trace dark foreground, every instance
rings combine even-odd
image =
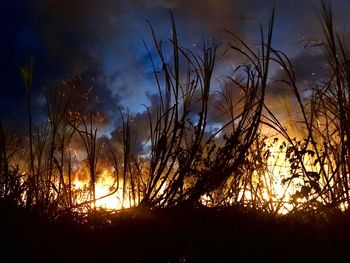
[[[12,206],[1,202],[1,255],[0,262],[184,262],[244,262],[248,261],[257,262],[341,262],[349,260],[348,251],[350,244],[350,215],[336,214],[328,215],[327,219],[323,216],[298,216],[278,218],[237,208],[211,209],[206,208],[149,210],[143,209],[137,209],[120,212],[118,214],[91,216],[90,222],[84,225],[72,222],[69,218],[62,219],[57,222],[53,223],[30,212]]]

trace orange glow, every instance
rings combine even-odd
[[[122,208],[123,189],[120,186],[117,190],[116,188],[118,185],[114,177],[112,172],[106,169],[99,175],[97,181],[95,182],[96,206],[97,207],[112,210],[117,210]],[[82,180],[77,176],[73,183],[75,190],[89,189],[89,180]],[[127,197],[125,198],[123,206],[125,208],[131,207],[131,204]],[[88,199],[89,194],[86,191],[84,198]]]
[[[283,179],[291,177],[291,163],[286,158],[286,153],[287,147],[281,147],[282,141],[271,138],[264,150],[269,151],[269,154],[266,160],[265,167],[263,170],[253,172],[252,185],[239,192],[238,200],[243,200],[246,204],[257,202],[261,208],[270,212],[278,214],[286,214],[292,210],[295,206],[307,202],[306,198],[293,198],[293,196],[300,188],[304,183],[302,178],[295,178],[287,182],[283,183]],[[95,203],[91,203],[91,208],[95,205],[100,208],[112,210],[117,210],[130,207],[137,204],[131,197],[128,188],[124,192],[124,201],[123,198],[123,181],[117,182],[115,173],[113,168],[106,166],[101,172],[97,173],[97,179],[95,183],[95,193],[96,199]],[[89,172],[84,164],[75,172],[72,183],[73,189],[81,194],[76,199],[76,204],[83,203],[86,201],[92,201]],[[305,155],[303,161],[309,172],[318,172],[320,168],[319,165],[311,165],[314,161],[311,156]],[[205,195],[201,197],[201,203],[208,206],[212,206],[213,202],[211,195]],[[166,184],[164,184],[158,194],[163,193],[166,189]],[[236,201],[233,199],[226,201],[231,204]],[[142,169],[142,173],[147,173]],[[125,187],[129,187],[127,183]]]

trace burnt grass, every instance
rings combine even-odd
[[[98,213],[89,217],[89,221],[82,224],[75,221],[69,216],[52,221],[32,211],[17,207],[1,200],[1,262],[190,262],[240,262],[244,261],[257,262],[302,262],[307,261],[338,262],[347,260],[350,232],[350,215],[338,212],[321,216],[320,213],[277,217],[244,208],[235,207],[221,208],[209,208],[201,207],[193,208],[151,209],[139,208],[129,209],[112,214]]]

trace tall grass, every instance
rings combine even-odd
[[[348,181],[349,169],[348,161],[349,151],[348,136],[350,135],[347,123],[349,119],[349,77],[348,56],[344,40],[335,32],[331,8],[321,1],[319,16],[324,34],[324,41],[315,48],[321,47],[324,55],[328,58],[328,72],[319,82],[321,88],[313,89],[308,97],[303,97],[301,87],[299,87],[292,62],[283,52],[272,50],[275,60],[287,75],[285,82],[293,92],[301,115],[298,125],[304,130],[304,136],[296,140],[287,130],[276,116],[266,107],[267,114],[263,123],[278,131],[285,139],[288,145],[286,158],[291,162],[290,177],[283,179],[284,184],[297,180],[303,180],[299,190],[295,193],[294,197],[306,200],[301,205],[297,206],[297,210],[332,209],[347,208],[349,200],[349,185]],[[310,169],[310,160],[314,169]]]
[[[322,2],[320,12],[320,17],[325,39],[322,46],[329,62],[328,79],[321,88],[312,90],[312,95],[304,99],[291,60],[284,53],[273,49],[272,41],[275,9],[272,10],[267,31],[260,27],[260,45],[252,47],[232,32],[226,31],[231,41],[224,47],[210,40],[203,41],[201,50],[196,52],[182,46],[174,18],[171,13],[171,39],[165,42],[158,39],[155,28],[150,24],[153,46],[145,43],[153,68],[159,104],[145,109],[149,119],[149,151],[142,155],[133,150],[131,119],[130,113],[120,110],[120,141],[109,143],[109,159],[107,166],[113,167],[116,187],[103,197],[122,191],[121,208],[128,206],[159,207],[194,207],[199,205],[218,206],[242,205],[275,214],[284,209],[287,201],[293,206],[292,211],[323,209],[347,208],[349,196],[350,143],[348,139],[350,135],[350,92],[349,85],[350,81],[349,60],[344,41],[335,33],[331,10]],[[32,63],[21,69],[27,94],[29,147],[25,152],[28,158],[28,168],[21,172],[14,159],[20,148],[20,143],[16,138],[8,136],[0,122],[0,144],[1,198],[12,198],[17,203],[36,208],[53,217],[84,207],[96,208],[96,200],[103,198],[96,196],[96,185],[102,165],[101,142],[98,132],[104,116],[90,107],[78,103],[80,99],[89,104],[88,91],[75,80],[66,81],[56,87],[46,90],[47,116],[49,121],[40,128],[33,128],[30,95],[32,79]],[[276,63],[288,77],[284,82],[293,93],[300,113],[299,126],[304,132],[302,138],[295,138],[266,104],[266,91],[269,87],[271,74],[270,69],[271,63]],[[285,162],[289,168],[288,175],[276,179],[270,166],[279,165],[269,163],[272,146],[277,145],[277,141],[272,141],[261,131],[267,125],[284,138],[279,147]],[[218,62],[218,54],[224,50],[243,57],[245,61],[230,76],[220,79],[221,87],[215,87],[215,68]],[[89,188],[78,190],[73,186],[74,162],[73,153],[79,142],[86,158],[84,162],[88,170]],[[209,115],[215,106],[211,101],[220,101],[219,108],[226,117],[218,131],[211,133]],[[286,187],[281,196],[277,196],[273,187],[277,179]],[[289,187],[296,181],[300,184],[298,190],[286,200]],[[89,198],[82,201],[76,195],[87,190]],[[157,53],[153,58],[151,49]]]
[[[0,183],[0,198],[12,202],[19,205],[23,205],[23,201],[22,197],[26,190],[26,185],[23,181],[23,176],[19,170],[19,166],[15,164],[13,160],[16,154],[20,149],[20,143],[18,138],[14,135],[5,130],[1,118],[0,121]]]

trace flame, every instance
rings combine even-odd
[[[293,196],[303,183],[302,179],[295,178],[287,183],[282,183],[282,179],[291,177],[291,165],[286,158],[286,153],[287,147],[280,147],[282,142],[277,142],[272,139],[266,148],[270,153],[266,161],[267,165],[265,171],[254,171],[253,178],[253,188],[248,188],[243,190],[239,193],[238,200],[243,200],[248,203],[252,203],[256,202],[256,197],[258,196],[261,206],[266,207],[267,210],[279,214],[286,214],[292,210],[298,204],[306,202],[306,198],[298,198],[296,201]],[[117,183],[113,168],[105,168],[98,175],[95,184],[95,193],[96,201],[91,206],[112,210],[118,210],[124,208],[128,208],[136,204],[131,198],[126,188],[123,195],[123,182]],[[76,191],[85,189],[85,194],[80,200],[82,203],[84,200],[91,200],[91,189],[87,168],[81,167],[77,173],[73,182],[73,187]],[[213,200],[210,195],[202,195],[201,202],[205,205],[210,206]],[[303,160],[305,164],[310,164],[314,162],[310,156],[305,155]],[[318,172],[320,167],[309,165],[308,170]],[[167,184],[165,182],[160,190],[160,194],[166,191]],[[227,202],[232,204],[235,200],[233,198]]]
[[[98,199],[96,202],[96,206],[99,207],[107,209],[121,209],[122,207],[122,191],[119,189],[115,191],[114,187],[113,187],[115,183],[115,179],[110,176],[107,172],[106,169],[102,174],[100,178],[95,185],[96,197]],[[106,196],[105,198],[99,199],[100,198],[104,196]],[[114,192],[116,193],[112,194],[110,194]]]
[[[281,147],[282,143],[274,139],[270,139],[270,143],[265,147],[270,153],[266,161],[267,167],[262,171],[255,170],[253,173],[252,184],[252,188],[241,189],[237,200],[242,200],[249,205],[251,203],[257,204],[257,199],[260,200],[260,204],[264,209],[274,213],[281,214],[281,215],[289,213],[297,205],[306,202],[306,198],[297,198],[293,197],[303,183],[303,179],[299,178],[294,178],[286,183],[282,183],[284,178],[289,178],[292,176],[291,171],[291,164],[286,157],[286,147]],[[305,155],[303,159],[304,164],[307,164],[307,170],[316,172],[320,169],[319,165],[311,165],[313,162],[312,157]]]
[[[290,201],[296,189],[296,182],[292,181],[289,185],[282,184],[282,180],[283,176],[290,177],[290,165],[286,159],[285,154],[285,150],[281,150],[275,142],[268,147],[270,154],[267,160],[267,171],[263,176],[263,180],[264,186],[262,195],[264,200],[269,204],[271,210],[275,210],[279,209],[278,213],[282,214],[286,214],[292,210],[293,206]]]
[[[115,189],[118,185],[115,178],[110,170],[106,169],[98,176],[97,182],[96,180],[95,185],[95,193],[96,199],[95,206],[101,208],[112,210],[117,210],[119,209],[131,207],[131,202],[126,197],[123,204],[123,189],[121,188]],[[77,176],[74,181],[73,184],[75,190],[89,189],[90,185],[89,181],[85,179],[79,179],[79,176]],[[88,192],[83,196],[88,199]]]

